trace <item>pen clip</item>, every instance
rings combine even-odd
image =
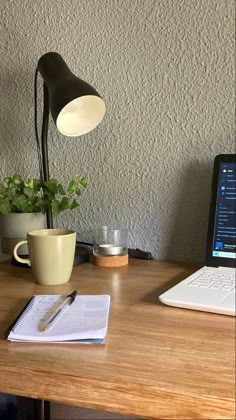
[[[58,305],[56,305],[54,310],[50,311],[48,317],[42,321],[40,328],[41,331],[47,331],[57,319],[64,311],[66,307],[70,306],[74,301],[76,296],[77,292],[75,289],[72,293],[67,296],[66,297],[62,303]]]

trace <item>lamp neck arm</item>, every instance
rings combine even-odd
[[[42,155],[43,173],[43,177],[44,181],[48,181],[50,177],[49,172],[48,151],[48,143],[47,139],[48,135],[48,131],[49,111],[49,98],[48,89],[45,83],[43,85],[43,96],[44,100],[43,109],[43,113],[42,130],[41,137]],[[53,228],[53,225],[52,210],[50,207],[47,211],[46,215],[47,223],[47,228]]]
[[[41,137],[42,153],[43,173],[44,181],[50,180],[49,179],[49,174],[48,153],[48,141],[47,143],[48,131],[49,111],[49,99],[48,90],[46,85],[44,82],[43,87],[43,97],[44,101],[43,106],[43,113],[42,130]]]

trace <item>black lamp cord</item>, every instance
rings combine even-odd
[[[35,133],[37,150],[39,169],[40,179],[43,180],[43,179],[42,158],[40,142],[38,132],[38,126],[37,128],[38,123],[37,102],[37,81],[38,71],[38,67],[37,67],[35,72],[34,87],[34,119]]]

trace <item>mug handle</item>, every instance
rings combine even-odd
[[[13,254],[16,260],[21,263],[28,264],[26,265],[31,266],[30,261],[30,260],[26,258],[22,258],[17,254],[17,250],[21,245],[26,244],[27,244],[27,240],[23,240],[25,241],[21,241],[16,244],[13,251]]]

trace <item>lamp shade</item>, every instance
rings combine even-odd
[[[79,136],[87,133],[92,130],[100,123],[104,116],[105,112],[105,104],[103,100],[95,89],[87,83],[74,75],[70,70],[60,55],[54,52],[49,52],[42,56],[38,62],[38,69],[48,90],[49,100],[49,107],[54,121],[59,131],[66,136]]]

